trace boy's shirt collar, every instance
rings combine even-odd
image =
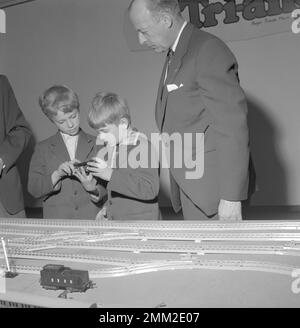
[[[113,168],[117,168],[117,162],[116,164],[118,153],[119,155],[119,150],[120,146],[126,146],[126,147],[130,145],[135,146],[137,145],[140,134],[136,129],[130,129],[127,129],[127,132],[122,141],[118,144],[113,146],[109,146],[107,145],[105,146],[107,150],[107,156],[108,156],[106,160],[108,167]]]
[[[76,156],[77,147],[78,143],[79,133],[73,136],[71,135],[66,134],[60,131],[60,133],[61,135],[68,152],[69,156],[71,160],[74,160]]]
[[[74,139],[79,137],[79,135],[81,131],[81,129],[79,129],[78,133],[75,135],[70,135],[65,133],[61,131],[59,131],[59,132],[63,138],[65,140],[69,140],[74,138]]]
[[[140,134],[137,130],[133,129],[128,129],[125,138],[119,143],[119,147],[121,145],[136,145]]]

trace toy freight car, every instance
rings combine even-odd
[[[61,289],[67,290],[70,292],[83,292],[87,290],[91,286],[91,282],[89,279],[89,275],[88,271],[84,270],[74,270],[68,267],[62,265],[50,264],[46,264],[40,272],[40,283],[43,288],[56,290]]]

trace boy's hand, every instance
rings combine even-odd
[[[68,161],[63,163],[58,167],[57,172],[60,177],[63,177],[67,175],[70,176],[73,174],[74,169],[75,169],[73,165],[74,161]]]
[[[93,161],[88,162],[88,170],[93,176],[98,177],[104,180],[108,181],[112,178],[111,177],[113,170],[112,168],[108,167],[106,162],[99,158],[95,157],[94,156]]]
[[[104,206],[103,207],[98,213],[96,217],[96,221],[108,220],[106,219],[108,219],[107,214],[107,208],[108,207]]]
[[[73,165],[74,161],[68,161],[61,164],[60,165],[57,170],[54,171],[51,176],[53,186],[56,186],[60,179],[61,179],[65,176],[72,176],[75,169]]]
[[[88,192],[94,192],[96,189],[97,182],[95,178],[94,178],[92,174],[87,174],[84,168],[83,167],[79,167],[75,169],[73,173],[78,179],[81,183],[84,189]]]

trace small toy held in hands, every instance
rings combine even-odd
[[[89,174],[90,173],[88,169],[88,163],[90,162],[94,162],[94,160],[92,159],[89,160],[81,162],[75,162],[73,165],[75,169],[82,167],[83,167],[84,171],[85,169],[86,174]]]
[[[85,162],[76,162],[73,164],[75,168],[87,166],[88,161],[83,161]]]

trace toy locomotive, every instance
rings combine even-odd
[[[68,290],[70,292],[83,292],[92,286],[92,282],[89,279],[89,275],[88,271],[84,270],[74,270],[68,267],[62,265],[50,264],[46,264],[40,272],[40,283],[43,288],[55,290],[62,289]]]

